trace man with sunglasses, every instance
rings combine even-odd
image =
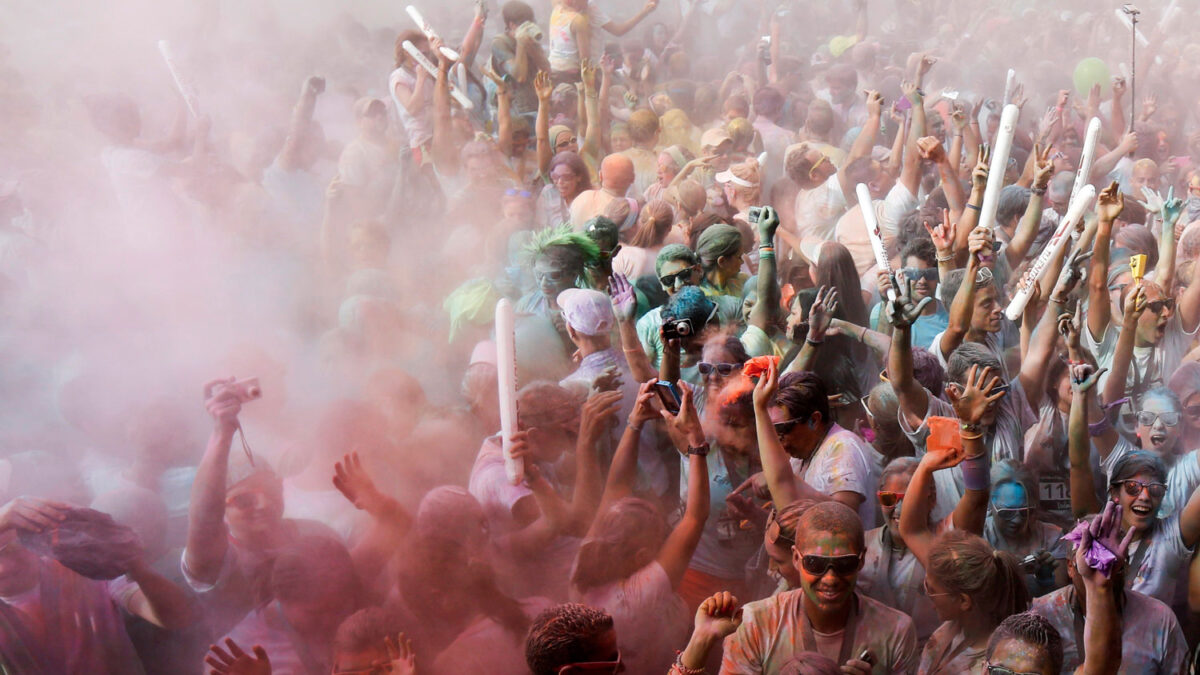
[[[935,337],[947,329],[949,316],[945,306],[938,297],[939,277],[937,249],[929,239],[913,238],[907,242],[901,252],[900,258],[904,266],[897,273],[897,279],[912,283],[912,299],[919,304],[927,298],[933,299],[924,308],[912,325],[912,344],[925,349],[930,349]],[[883,303],[878,303],[872,310],[870,321],[878,332],[891,334],[891,326],[883,309]],[[885,270],[879,270],[878,275],[880,297],[886,297],[888,289],[892,288],[892,282]]]
[[[793,562],[800,575],[801,588],[745,605],[739,630],[725,639],[722,675],[777,674],[790,658],[802,652],[817,652],[835,661],[846,675],[868,675],[873,672],[908,673],[915,669],[917,657],[915,630],[909,616],[856,592],[855,585],[865,549],[863,525],[854,510],[838,502],[828,501],[815,504],[803,513],[797,523],[797,541],[793,548]]]

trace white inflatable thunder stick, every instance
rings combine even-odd
[[[1081,159],[1071,194],[1071,203],[1084,185],[1088,184],[1088,178],[1093,163],[1099,134],[1101,130],[1101,122],[1098,117],[1093,117],[1089,122],[1085,136]]]
[[[182,78],[172,56],[170,44],[167,40],[158,40],[158,48],[165,62],[177,88],[184,100],[193,119],[198,118],[198,100],[195,91],[190,82]]]
[[[422,67],[433,77],[436,79],[439,73],[438,68],[419,50],[409,41],[405,40],[402,44],[403,49]],[[466,95],[462,93],[452,81],[448,81],[448,84],[451,96],[466,110],[470,110],[474,108],[474,104]]]
[[[1003,103],[1006,105],[1012,102],[1012,98],[1015,90],[1016,83],[1015,70],[1010,68],[1007,72],[1006,81],[1003,99]]]
[[[992,229],[995,224],[995,219],[1000,193],[1004,185],[1005,175],[1019,112],[1017,106],[1008,103],[1003,109],[996,139],[991,151],[989,174],[977,224]]]
[[[406,11],[421,31],[425,34],[426,38],[432,41],[438,37],[438,35],[416,7],[412,5],[407,5]],[[448,47],[443,45],[440,50],[442,54],[452,61],[460,61],[461,57],[458,52]]]
[[[888,273],[890,279],[892,271],[889,258],[885,248],[871,196],[866,185],[859,183],[855,189],[865,225],[878,267]],[[888,288],[888,301],[894,301],[896,296],[894,288]]]
[[[501,421],[502,449],[507,477],[514,486],[524,479],[523,460],[511,457],[511,438],[518,430],[515,335],[514,312],[511,301],[503,297],[497,304],[495,314],[496,345],[497,351],[499,409]]]
[[[1013,321],[1017,321],[1023,312],[1031,296],[1034,286],[1040,282],[1051,262],[1062,250],[1071,239],[1071,234],[1092,204],[1096,197],[1095,187],[1086,184],[1071,202],[1065,215],[1051,239],[1023,276],[1023,282],[1006,309],[1006,316]]]

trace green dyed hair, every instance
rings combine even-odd
[[[537,259],[547,253],[550,249],[558,247],[568,249],[573,253],[572,262],[577,262],[582,272],[582,267],[598,263],[600,259],[600,249],[596,242],[583,233],[576,232],[568,222],[556,227],[551,227],[535,232],[524,250],[526,263],[532,266]]]

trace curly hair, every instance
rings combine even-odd
[[[987,660],[991,661],[998,646],[1003,642],[1011,640],[1038,647],[1045,651],[1051,672],[1061,672],[1064,659],[1062,639],[1058,631],[1048,619],[1031,611],[1026,611],[1011,615],[1001,622],[989,639],[986,652]]]
[[[534,675],[556,675],[563,666],[594,660],[595,640],[613,628],[613,618],[604,611],[576,603],[566,603],[547,609],[536,617],[530,627],[525,640],[525,653],[526,663]]]

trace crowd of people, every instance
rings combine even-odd
[[[139,46],[124,88],[84,67],[61,78],[36,77],[17,49],[0,50],[0,326],[0,672],[19,675],[215,673],[225,675],[931,674],[1190,673],[1200,636],[1200,220],[1200,35],[1200,4],[1155,0],[1132,13],[1084,2],[617,0],[458,0],[419,8],[432,29],[391,8],[386,22],[343,14],[301,31],[269,2],[245,16],[191,7],[191,35]],[[501,303],[511,303],[515,326],[496,321]],[[1125,19],[1139,19],[1135,61]]]

